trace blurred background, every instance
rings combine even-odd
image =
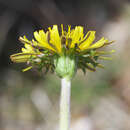
[[[26,68],[26,64],[13,64],[10,60],[9,56],[20,51],[21,47],[23,46],[18,40],[19,36],[26,35],[30,40],[33,36],[33,31],[41,29],[47,30],[48,26],[55,24],[61,24],[81,25],[85,27],[85,30],[97,30],[96,38],[98,39],[104,36],[111,40],[116,40],[114,44],[107,48],[108,50],[115,49],[116,53],[112,55],[113,59],[112,61],[104,61],[105,69],[97,69],[96,73],[89,72],[85,75],[79,70],[75,78],[73,79],[72,84],[71,110],[72,116],[71,130],[130,130],[130,56],[130,0],[0,0],[0,130],[58,130],[59,107],[60,87],[60,79],[54,75],[50,74],[41,74],[34,70],[23,73],[20,69]]]

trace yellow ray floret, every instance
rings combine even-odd
[[[42,30],[40,30],[39,33],[36,31],[34,32],[34,36],[35,38],[38,42],[38,46],[45,48],[50,50],[55,51],[54,48],[51,47],[48,43],[47,37],[44,31]]]
[[[76,26],[74,30],[72,30],[70,34],[70,39],[71,37],[72,41],[70,48],[74,48],[75,46],[76,43],[77,45],[80,41],[81,40],[82,40],[84,35],[83,32],[83,27],[79,26]]]
[[[97,32],[93,31],[89,31],[84,38],[82,42],[79,47],[81,50],[85,50],[89,48],[89,47],[93,42],[95,39],[95,33]]]
[[[102,47],[104,44],[108,42],[108,40],[106,39],[103,38],[105,37],[102,38],[98,41],[92,45],[87,48],[90,49],[94,49]]]
[[[56,26],[55,24],[52,29],[50,28],[49,27],[50,37],[49,41],[53,46],[54,44],[54,46],[60,54],[61,52],[61,39],[59,35],[58,28],[57,24]]]
[[[10,57],[13,62],[20,63],[29,61],[30,57],[32,56],[36,56],[38,54],[32,53],[16,53],[18,54],[14,54],[10,56]]]

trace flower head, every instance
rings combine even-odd
[[[81,26],[77,26],[73,29],[71,29],[71,26],[68,26],[68,29],[66,30],[63,29],[63,25],[61,25],[61,33],[59,33],[57,25],[53,25],[53,28],[49,27],[47,32],[42,31],[44,30],[35,31],[34,34],[34,39],[30,40],[27,39],[26,36],[20,37],[19,39],[24,45],[24,46],[21,53],[19,53],[11,55],[11,59],[13,62],[20,63],[25,62],[29,65],[31,65],[29,67],[23,70],[24,71],[28,71],[26,70],[33,68],[31,67],[36,67],[40,70],[42,70],[45,66],[46,70],[56,71],[57,74],[62,77],[69,74],[72,69],[72,71],[70,77],[72,77],[74,73],[75,73],[77,69],[82,69],[84,73],[85,72],[87,68],[88,69],[92,71],[96,71],[96,67],[102,67],[104,66],[99,63],[98,64],[98,59],[110,59],[102,56],[103,55],[105,55],[114,52],[113,50],[109,52],[102,51],[98,48],[101,48],[112,43],[113,41],[109,42],[108,40],[103,37],[98,41],[94,43],[95,39],[95,35],[96,31],[88,31],[87,34],[84,34],[84,28]]]

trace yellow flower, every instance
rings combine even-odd
[[[98,67],[102,67],[103,66],[96,62],[103,55],[107,53],[99,50],[98,49],[103,47],[112,43],[114,41],[109,42],[106,38],[102,37],[99,41],[95,42],[95,35],[96,31],[88,31],[87,34],[84,34],[84,28],[81,26],[77,26],[73,29],[71,29],[71,26],[67,26],[69,27],[65,31],[63,25],[61,25],[61,32],[58,31],[58,26],[53,24],[53,28],[49,27],[47,32],[42,31],[44,30],[35,31],[34,34],[34,38],[36,39],[29,40],[24,36],[25,37],[20,37],[19,39],[23,44],[24,42],[24,48],[22,48],[22,52],[17,54],[11,55],[11,60],[18,63],[22,62],[26,62],[31,65],[27,70],[31,68],[32,68],[32,66],[39,66],[37,67],[41,69],[44,67],[53,71],[57,70],[56,67],[56,62],[59,57],[70,57],[69,58],[70,60],[73,56],[74,62],[76,65],[77,63],[77,68],[80,68],[85,72],[86,67],[87,68],[93,71],[95,71],[95,67],[98,66]],[[64,64],[68,64],[65,61]],[[62,63],[63,61],[64,58],[62,58]]]

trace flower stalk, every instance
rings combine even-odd
[[[61,81],[61,90],[60,105],[60,129],[58,130],[69,130],[70,128],[70,114],[71,116],[70,111],[70,104],[71,90],[71,80],[70,80],[66,78],[62,78]]]

